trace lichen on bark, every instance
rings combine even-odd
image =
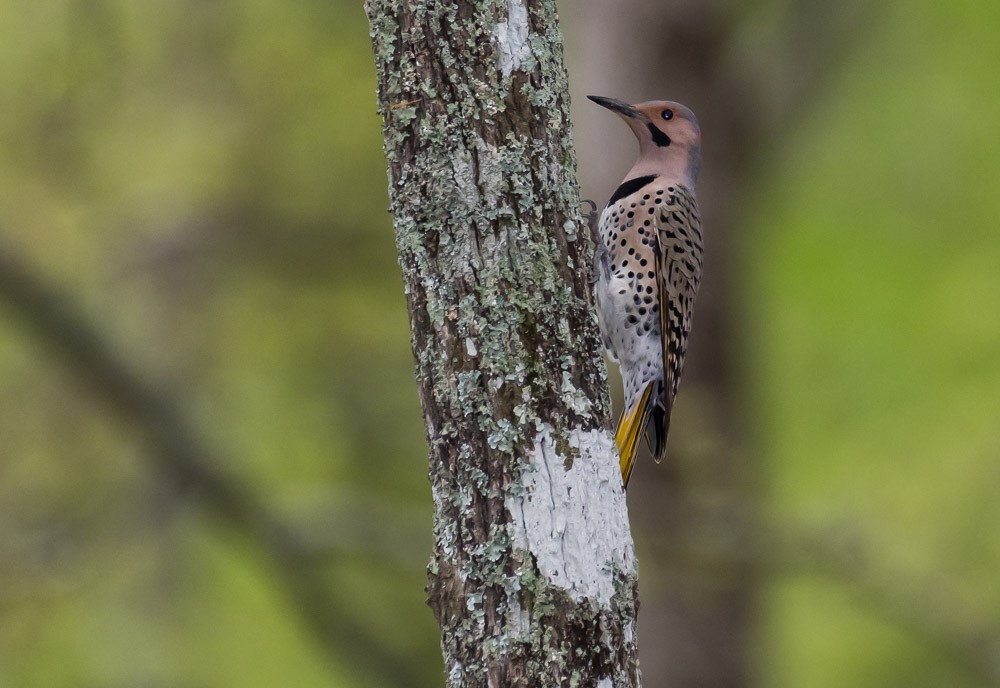
[[[561,36],[553,2],[546,0],[482,0],[459,2],[369,0],[366,5],[374,48],[396,238],[408,304],[419,392],[430,444],[430,478],[435,505],[435,550],[429,569],[429,601],[441,626],[446,678],[450,686],[638,685],[635,636],[636,566],[609,424],[606,372],[587,294],[592,247],[580,215]]]

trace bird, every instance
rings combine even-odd
[[[677,394],[703,266],[703,231],[695,191],[701,160],[701,131],[695,114],[687,107],[674,101],[653,101],[631,104],[609,97],[587,96],[590,100],[614,112],[628,124],[640,144],[638,159],[611,196],[597,223],[593,295],[604,347],[621,370],[626,402],[615,431],[623,485],[627,489],[639,447],[640,437],[645,435],[651,454],[658,463],[665,455],[671,412]]]

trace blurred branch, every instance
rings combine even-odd
[[[351,223],[329,218],[290,218],[241,200],[206,208],[198,208],[185,212],[141,218],[141,227],[137,224],[124,250],[118,252],[108,270],[110,283],[152,276],[157,284],[169,289],[207,289],[220,269],[249,268],[263,275],[277,277],[285,283],[326,283],[359,264],[369,265],[380,259],[395,266],[392,255],[386,256],[380,243],[360,239],[365,231]],[[271,231],[276,225],[284,228],[279,234]]]
[[[355,669],[360,666],[382,685],[414,685],[408,662],[388,649],[361,624],[346,619],[309,549],[293,528],[275,516],[257,495],[233,475],[225,474],[220,467],[226,464],[211,452],[185,418],[178,405],[126,363],[99,331],[72,304],[13,254],[9,246],[0,247],[0,302],[6,303],[20,318],[32,335],[61,359],[72,374],[82,381],[113,414],[139,431],[156,470],[183,491],[194,495],[214,516],[257,547],[272,564],[278,580],[295,605],[304,624],[315,637],[323,653],[332,660],[349,659]]]
[[[360,495],[326,489],[321,489],[315,492],[298,496],[289,504],[281,503],[281,510],[289,524],[293,524],[303,546],[307,548],[315,561],[329,560],[348,553],[352,556],[367,558],[382,565],[412,570],[414,561],[423,561],[433,543],[429,525],[431,514],[422,509],[399,505],[390,506],[382,501]],[[385,528],[386,523],[394,524],[392,528]]]

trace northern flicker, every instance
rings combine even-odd
[[[664,455],[673,402],[677,394],[703,261],[703,234],[694,190],[700,163],[701,131],[693,111],[676,102],[654,101],[631,105],[611,98],[588,96],[593,101],[615,112],[629,125],[639,142],[639,157],[603,210],[599,219],[594,294],[600,328],[608,354],[620,365],[626,403],[615,432],[623,483],[627,487],[638,451],[640,435],[645,435],[653,457],[659,462]]]

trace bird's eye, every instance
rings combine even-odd
[[[670,109],[666,109],[662,111],[661,115],[663,119],[668,121],[672,119],[674,115],[673,111]]]

